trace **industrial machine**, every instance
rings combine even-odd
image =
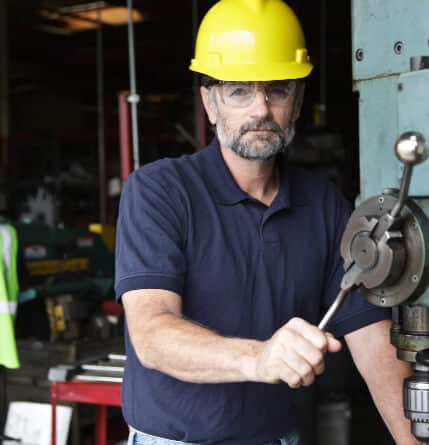
[[[350,290],[360,286],[366,299],[374,305],[392,308],[393,318],[391,341],[396,348],[398,358],[413,364],[414,374],[404,381],[404,414],[411,422],[411,429],[414,436],[424,444],[429,444],[429,201],[429,162],[423,162],[429,155],[429,37],[425,20],[429,13],[429,2],[390,0],[388,6],[380,0],[353,0],[352,5],[353,29],[354,89],[359,92],[360,114],[360,151],[361,193],[357,207],[350,219],[342,240],[341,250],[346,270],[339,295],[319,326],[324,328]]]
[[[397,349],[398,359],[414,363],[415,374],[404,381],[404,408],[406,417],[411,420],[413,434],[425,444],[429,444],[429,310],[424,304],[425,295],[429,282],[429,219],[419,205],[408,196],[413,167],[426,159],[429,155],[429,147],[423,136],[419,133],[408,132],[403,134],[396,143],[397,158],[405,164],[400,189],[385,189],[380,195],[370,198],[364,202],[353,212],[342,238],[341,252],[346,270],[338,297],[319,325],[323,330],[344,299],[354,287],[360,287],[366,299],[376,306],[393,308],[393,323],[391,331],[391,342]]]
[[[112,298],[114,266],[113,254],[100,234],[89,231],[61,228],[53,228],[41,223],[32,222],[28,223],[23,222],[15,224],[19,239],[20,255],[19,267],[21,287],[19,315],[17,330],[19,336],[43,339],[45,331],[49,330],[49,341],[62,340],[68,341],[89,335],[84,324],[91,318],[103,301]],[[31,314],[31,322],[26,318],[27,312]],[[42,326],[44,320],[46,320],[46,326]]]

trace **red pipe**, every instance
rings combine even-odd
[[[120,154],[120,160],[121,180],[125,181],[133,170],[132,163],[132,147],[130,131],[130,109],[128,100],[129,92],[120,92],[118,95],[119,123]]]
[[[57,387],[56,383],[51,383],[50,389],[51,395],[51,445],[56,445],[56,420],[57,398]]]
[[[107,409],[105,405],[98,405],[96,409],[95,435],[95,445],[107,445]]]

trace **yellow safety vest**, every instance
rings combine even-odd
[[[14,329],[14,322],[17,308],[18,298],[17,259],[17,255],[18,245],[16,231],[13,226],[3,223],[0,227],[0,364],[8,368],[17,368],[20,366],[17,352]]]

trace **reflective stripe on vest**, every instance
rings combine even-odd
[[[16,345],[14,327],[14,322],[17,305],[18,284],[16,263],[17,253],[17,242],[16,231],[13,226],[7,224],[0,226],[0,323],[0,365],[13,369],[20,366]]]
[[[15,316],[17,309],[17,302],[0,301],[0,314],[8,314],[12,316]]]
[[[11,260],[11,234],[8,229],[6,225],[0,225],[0,236],[2,236],[2,240],[3,260],[3,266],[5,274],[6,276],[9,269]]]
[[[0,294],[0,300],[17,301],[19,288],[18,284],[17,269],[17,258],[18,244],[16,230],[13,226],[9,224],[0,225],[0,271],[4,278],[4,284],[6,288],[6,296]]]

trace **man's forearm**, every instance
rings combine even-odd
[[[395,441],[396,445],[408,445],[421,444],[411,435],[410,422],[404,417],[402,393],[403,380],[410,375],[410,367],[407,363],[400,361],[394,357],[390,359],[384,359],[386,366],[382,366],[383,370],[375,377],[367,379],[367,383],[376,405]],[[373,372],[378,374],[378,365]]]
[[[390,343],[389,331],[390,321],[382,321],[366,327],[347,335],[346,339],[352,353],[354,361],[367,384],[377,408],[397,445],[414,445],[421,444],[411,434],[409,421],[404,417],[402,395],[403,381],[411,372],[410,365],[397,359],[395,349]]]
[[[262,342],[249,339],[230,338],[224,337],[197,324],[170,313],[165,313],[153,318],[144,329],[133,339],[133,346],[142,364],[146,367],[156,369],[181,380],[199,383],[239,382],[253,379],[254,373],[252,366],[257,351]]]
[[[269,339],[262,341],[250,339],[225,337],[205,327],[183,318],[181,306],[181,296],[170,291],[154,289],[128,291],[122,296],[130,339],[138,358],[143,366],[160,371],[181,380],[198,383],[220,383],[250,381],[266,383],[277,383],[284,382],[293,388],[312,384],[316,375],[320,375],[324,369],[324,355],[328,352],[336,352],[342,347],[339,341],[300,318],[293,318],[275,332]]]

